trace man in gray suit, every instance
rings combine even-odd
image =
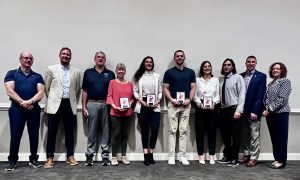
[[[54,160],[53,162],[55,148],[56,136],[60,120],[63,121],[65,134],[65,145],[67,152],[67,163],[73,166],[78,164],[74,157],[74,131],[76,123],[76,117],[77,105],[80,97],[81,89],[81,75],[80,70],[71,66],[70,63],[72,54],[70,49],[64,46],[59,53],[60,63],[52,66],[48,66],[45,75],[45,92],[47,97],[46,112],[48,115],[48,132],[46,152],[47,154],[47,160],[44,165],[46,169],[54,167]]]

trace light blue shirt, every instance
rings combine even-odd
[[[70,81],[70,67],[61,66],[62,83],[63,87],[63,96],[61,97],[65,98],[69,98],[70,96],[69,97]]]

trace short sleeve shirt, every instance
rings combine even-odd
[[[83,90],[87,91],[88,95],[88,97],[87,98],[91,100],[106,100],[107,96],[108,89],[109,83],[112,79],[115,79],[115,74],[111,71],[105,68],[100,74],[95,68],[90,68],[85,71],[83,79],[82,88]]]
[[[45,84],[43,79],[41,75],[31,70],[28,75],[25,75],[20,68],[17,69],[8,71],[4,79],[4,83],[11,81],[14,81],[15,85],[14,91],[23,99],[26,100],[31,99],[38,91],[37,86],[39,83],[44,85]]]
[[[189,98],[189,94],[191,89],[191,83],[195,83],[196,81],[195,71],[189,68],[185,67],[181,70],[182,69],[178,69],[176,66],[172,68],[167,70],[164,75],[163,82],[163,83],[168,84],[169,84],[169,90],[172,98],[176,98],[176,93],[179,92],[185,92],[185,98]]]

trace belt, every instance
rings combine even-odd
[[[106,100],[90,100],[89,98],[88,102],[95,102],[102,103],[106,103]]]
[[[233,106],[225,107],[220,107],[223,109],[228,109],[237,108],[237,105],[231,105]]]

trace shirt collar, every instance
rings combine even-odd
[[[255,69],[251,71],[246,71],[245,75],[250,76],[254,74],[255,70]]]

